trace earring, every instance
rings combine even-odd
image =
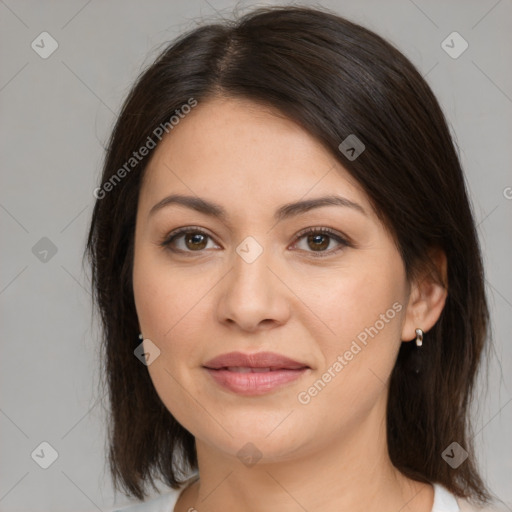
[[[421,347],[423,342],[423,336],[424,332],[419,328],[418,328],[415,330],[416,334],[416,345],[417,347]]]
[[[140,341],[141,339],[141,342],[144,338],[141,332],[138,337]]]

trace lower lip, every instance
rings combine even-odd
[[[249,396],[262,395],[270,392],[288,383],[295,381],[304,375],[310,368],[305,368],[297,370],[284,370],[286,369],[264,372],[252,373],[244,373],[231,371],[224,369],[217,370],[205,368],[215,381],[220,385],[229,390],[238,394]]]

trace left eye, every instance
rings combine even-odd
[[[294,244],[298,248],[307,252],[326,253],[330,253],[335,252],[344,246],[350,245],[340,236],[329,230],[323,229],[319,229],[317,230],[311,230],[298,236],[297,240],[299,241]],[[332,248],[332,242],[339,245],[337,248]]]

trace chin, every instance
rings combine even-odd
[[[270,420],[263,419],[261,414],[247,414],[239,418],[231,418],[231,421],[223,421],[221,427],[214,422],[218,426],[212,431],[212,423],[205,428],[204,422],[201,426],[201,431],[197,431],[196,439],[201,439],[209,446],[242,460],[244,457],[257,459],[261,462],[274,462],[291,458],[302,447],[308,445],[307,433],[304,429],[304,425],[298,424],[290,418],[296,413],[291,413],[289,418],[284,420],[291,410],[283,414],[277,422],[274,415],[269,416]],[[300,438],[296,437],[300,432]]]

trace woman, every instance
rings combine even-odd
[[[487,333],[488,315],[480,250],[461,168],[442,110],[421,75],[399,51],[375,34],[334,14],[309,8],[283,7],[254,10],[237,22],[202,26],[172,43],[138,79],[124,105],[111,138],[89,234],[88,251],[92,264],[94,289],[104,328],[105,370],[111,409],[109,462],[116,487],[143,501],[146,484],[160,478],[180,494],[170,493],[130,509],[134,511],[412,510],[418,512],[472,510],[491,501],[474,459],[467,413]]]

